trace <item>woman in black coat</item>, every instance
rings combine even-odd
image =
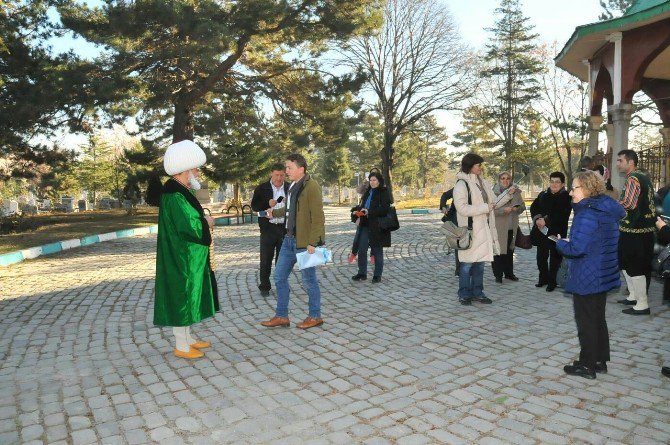
[[[391,203],[390,193],[384,186],[384,178],[380,173],[374,172],[369,175],[370,186],[361,199],[361,204],[352,209],[352,219],[359,225],[358,236],[358,273],[351,279],[358,281],[367,280],[367,251],[369,247],[375,259],[374,268],[373,283],[380,283],[384,264],[383,247],[391,247],[391,233],[387,230],[382,230],[379,226],[378,218],[388,215]]]
[[[555,243],[547,238],[548,235],[559,235],[564,239],[567,234],[569,218],[572,210],[571,198],[565,187],[565,175],[561,172],[551,172],[550,177],[550,185],[548,189],[540,193],[531,205],[530,210],[534,225],[530,234],[533,245],[537,246],[536,260],[539,273],[539,280],[535,287],[542,287],[546,285],[546,291],[551,293],[556,287],[556,278],[562,259],[561,255],[557,252]]]

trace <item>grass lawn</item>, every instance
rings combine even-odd
[[[70,213],[48,213],[30,216],[38,226],[36,230],[0,235],[0,254],[70,239],[81,238],[85,236],[106,233],[124,229],[140,227],[157,224],[158,208],[140,208],[136,215],[127,215],[125,210],[118,209],[102,211],[93,211]]]
[[[157,224],[158,208],[149,208],[139,208],[136,215],[127,215],[125,210],[118,209],[102,211],[93,211],[69,213],[47,213],[26,217],[31,219],[38,229],[4,235],[0,235],[0,254],[65,240],[81,238],[87,236],[111,232],[120,230]],[[439,196],[428,198],[414,199],[399,201],[395,207],[399,209],[424,208],[437,208],[439,204]],[[341,204],[346,208],[352,204]]]
[[[405,200],[398,201],[395,205],[396,209],[438,209],[439,207],[440,196],[434,196],[429,198],[421,198]]]

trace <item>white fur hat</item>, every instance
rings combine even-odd
[[[164,168],[166,173],[171,176],[177,174],[196,168],[200,167],[206,163],[206,156],[203,150],[196,144],[189,140],[184,140],[170,145],[167,149],[164,158]]]

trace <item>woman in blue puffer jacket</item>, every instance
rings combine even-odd
[[[610,360],[608,331],[605,316],[606,295],[608,291],[620,287],[620,276],[618,258],[619,220],[625,216],[625,210],[617,201],[606,195],[606,189],[602,177],[592,170],[575,174],[570,194],[572,198],[574,216],[569,239],[557,239],[557,251],[569,260],[565,290],[573,295],[573,305],[581,350],[579,360],[563,368],[566,373],[592,379],[596,378],[596,372],[607,372],[606,362]]]

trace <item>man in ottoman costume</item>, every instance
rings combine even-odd
[[[211,317],[219,310],[218,293],[215,277],[210,265],[210,247],[214,222],[212,218],[204,215],[202,207],[191,191],[201,188],[197,179],[200,167],[206,163],[206,156],[200,147],[190,140],[185,140],[169,146],[164,157],[164,169],[171,178],[164,184],[160,200],[158,224],[154,321],[155,326],[172,326],[176,341],[174,353],[177,357],[193,359],[205,355],[199,350],[211,346],[208,342],[195,340],[190,334],[190,326],[204,319]]]

